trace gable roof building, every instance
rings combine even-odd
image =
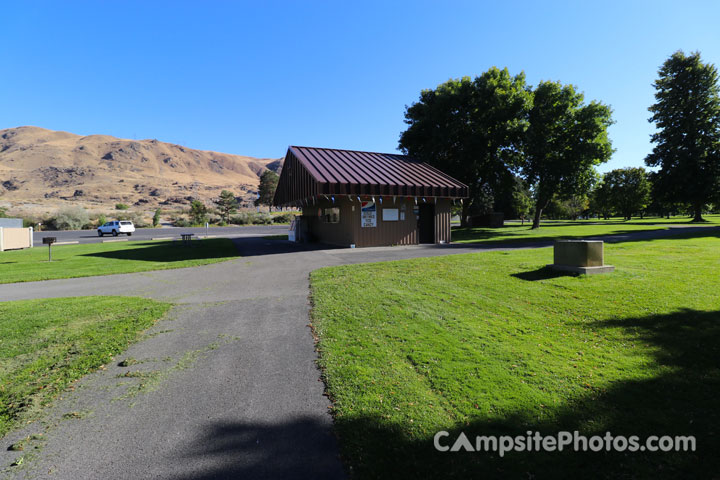
[[[467,186],[427,164],[419,162],[405,155],[320,148],[292,146],[288,149],[273,204],[281,206],[301,206],[301,202],[323,195],[370,195],[457,198],[465,198],[469,195]]]
[[[273,201],[275,206],[292,206],[304,209],[299,235],[305,239],[341,245],[367,246],[424,243],[448,243],[450,239],[450,204],[469,195],[467,186],[431,166],[404,155],[321,148],[290,146],[287,152]]]

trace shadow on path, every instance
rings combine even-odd
[[[177,452],[178,461],[184,463],[190,457],[193,464],[198,466],[197,471],[188,472],[186,476],[172,475],[172,480],[269,479],[308,480],[339,479],[345,476],[337,456],[336,440],[330,432],[327,424],[323,425],[309,418],[300,419],[283,423],[260,423],[226,422],[211,424],[195,445],[190,445],[190,452]]]
[[[160,241],[132,243],[129,249],[124,245],[115,249],[83,254],[83,256],[108,258],[122,260],[157,262],[169,262],[237,257],[238,251],[233,241],[229,239],[205,239],[201,240],[192,240],[189,245],[184,245],[179,241]]]
[[[280,240],[264,239],[260,237],[249,237],[245,238],[234,239],[241,256],[246,257],[281,254],[307,252],[348,248],[319,243],[297,243],[284,240]]]

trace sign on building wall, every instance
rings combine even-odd
[[[383,208],[382,213],[382,220],[385,221],[398,221],[399,215],[399,210],[396,208]]]
[[[369,201],[361,203],[361,227],[376,227],[377,223],[377,210],[375,202]]]

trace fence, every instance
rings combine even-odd
[[[33,247],[33,228],[8,228],[0,227],[0,252],[7,250],[29,248]]]

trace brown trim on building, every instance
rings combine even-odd
[[[449,198],[467,198],[469,189],[463,184],[427,164],[416,161],[404,155],[292,146],[288,150],[273,203],[280,206],[300,206],[321,195],[333,195],[406,196],[432,198],[436,197]]]
[[[451,239],[450,221],[452,201],[468,197],[468,187],[431,166],[403,155],[291,146],[288,150],[273,201],[274,205],[302,207],[305,224],[311,238],[324,243],[346,246],[354,245],[358,247],[389,245],[411,245],[421,242],[419,220],[422,209],[424,222],[422,224],[423,242],[449,243]],[[374,212],[370,209],[364,219],[361,209],[363,202],[374,202]]]

